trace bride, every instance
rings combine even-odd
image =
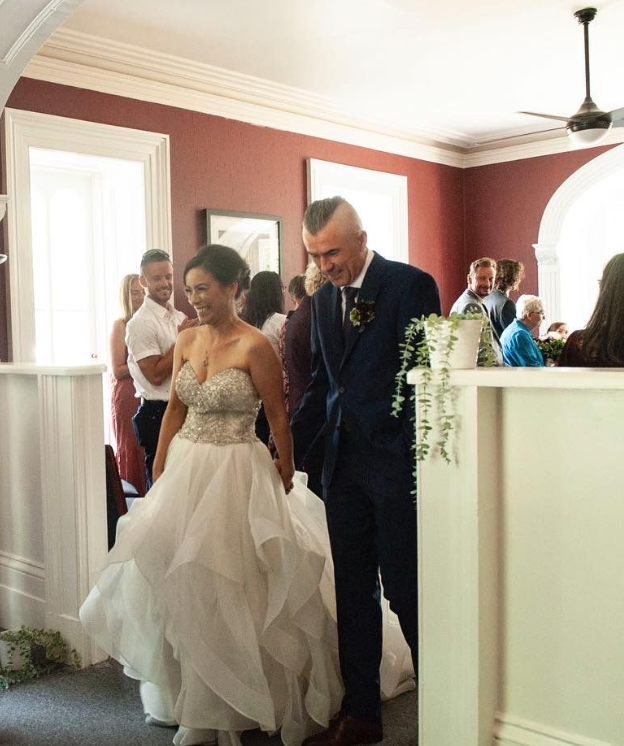
[[[291,437],[283,400],[281,366],[266,336],[237,317],[235,302],[249,284],[249,268],[235,250],[213,244],[200,250],[187,264],[184,274],[185,292],[202,325],[181,332],[175,345],[172,390],[162,425],[153,471],[155,484],[146,497],[133,503],[131,511],[120,522],[118,539],[97,582],[80,610],[80,619],[97,644],[124,666],[126,674],[141,681],[141,696],[148,723],[179,726],[172,742],[181,746],[219,742],[221,746],[239,744],[239,732],[256,728],[269,732],[280,730],[285,746],[298,746],[307,735],[323,728],[339,708],[343,692],[338,663],[333,574],[323,503],[294,476]],[[409,650],[391,614],[387,612],[381,673],[383,693],[389,697],[413,687]],[[265,446],[255,438],[254,421],[262,400],[279,454],[279,473]]]

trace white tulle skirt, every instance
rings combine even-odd
[[[124,665],[127,674],[140,680],[144,710],[158,720],[180,724],[173,743],[183,746],[214,741],[237,744],[240,731],[257,728],[270,732],[280,730],[285,746],[298,746],[306,736],[325,725],[340,706],[343,693],[338,664],[333,573],[323,503],[299,481],[287,497],[267,449],[259,442],[219,446],[192,442],[176,436],[171,443],[164,473],[144,499],[136,500],[127,516],[120,520],[118,539],[97,582],[80,610],[81,621],[100,647]],[[382,687],[386,698],[413,687],[410,654],[394,616],[385,612]]]

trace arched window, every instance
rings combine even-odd
[[[546,207],[540,226],[538,243],[534,245],[538,266],[539,294],[544,303],[547,322],[566,321],[572,329],[584,327],[593,309],[603,267],[611,256],[624,251],[624,146],[619,146],[598,156],[575,172],[556,191]]]

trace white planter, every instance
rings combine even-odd
[[[21,669],[25,662],[18,646],[12,655],[9,651],[9,647],[14,643],[8,643],[1,639],[0,640],[0,666],[14,671]]]
[[[454,334],[457,338],[448,359],[448,367],[456,369],[470,369],[476,367],[480,340],[482,320],[460,320]],[[451,325],[449,320],[437,320],[435,326],[425,326],[427,340],[429,347],[431,369],[438,369],[443,367],[447,364],[446,353]]]

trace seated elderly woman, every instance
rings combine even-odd
[[[545,363],[541,352],[531,334],[531,330],[538,328],[544,315],[543,305],[541,300],[535,295],[522,295],[516,302],[516,318],[503,332],[501,336],[501,343],[505,365],[517,367],[542,367]]]

